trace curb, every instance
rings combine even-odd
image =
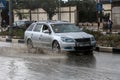
[[[118,34],[118,32],[110,32],[112,33],[108,32],[100,32],[103,34]]]
[[[24,39],[15,39],[5,38],[1,38],[0,36],[0,41],[13,43],[24,43]]]
[[[113,53],[120,53],[120,49],[117,48],[113,48]]]
[[[114,53],[120,53],[120,49],[118,48],[111,47],[107,47],[99,46],[98,48],[98,45],[95,49],[95,51],[101,52],[105,52]]]
[[[6,42],[10,42],[19,43],[24,43],[24,39],[11,39],[7,38],[6,41]]]

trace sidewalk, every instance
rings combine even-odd
[[[120,49],[119,48],[109,47],[100,46],[96,46],[95,51],[102,52],[115,53],[120,53]]]
[[[100,31],[102,34],[107,34],[108,32],[104,30],[103,31],[103,27],[99,27],[99,30],[98,29],[98,27],[96,26],[82,26],[82,28],[85,28],[89,30],[94,31]],[[114,34],[120,34],[120,27],[119,29],[115,29],[113,28],[111,33]]]
[[[98,24],[96,23],[91,23],[87,22],[85,23],[79,23],[79,27],[88,27],[94,30],[98,30]],[[120,25],[113,25],[112,27],[112,31],[115,32],[120,32]],[[103,29],[103,23],[100,23],[100,32],[102,30],[103,32],[102,27]]]

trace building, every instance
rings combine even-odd
[[[110,14],[110,20],[112,16],[112,4],[108,1],[103,0],[102,4],[103,2],[103,10],[104,16],[106,14]]]
[[[114,24],[114,27],[119,28],[120,28],[120,0],[113,0],[112,5],[112,20]]]
[[[116,28],[120,28],[120,0],[111,0],[113,2],[110,2],[110,0],[106,0],[102,0],[103,6],[103,10],[104,14],[109,13],[110,13],[110,18],[113,22],[113,27]]]

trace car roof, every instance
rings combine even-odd
[[[16,20],[18,21],[14,21],[14,22],[25,21],[23,22],[28,21],[33,22],[29,20]]]
[[[66,23],[70,23],[68,21],[64,21],[54,20],[47,20],[45,21],[38,21],[35,23],[39,23],[52,24],[57,24]]]

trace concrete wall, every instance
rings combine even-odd
[[[61,10],[61,14],[60,12],[61,18],[61,20],[68,21],[72,23],[75,23],[76,21],[76,10],[77,12],[76,7],[62,7]],[[32,20],[38,21],[41,20],[47,20],[48,18],[47,13],[41,8],[33,10],[32,11]],[[29,10],[24,9],[20,9],[22,10],[19,10],[21,14],[22,13],[24,15],[28,16],[27,17],[26,19],[30,20],[29,19],[29,15],[30,17]],[[19,20],[19,19],[17,15],[16,10],[14,10],[14,21]],[[58,20],[59,13],[57,11],[56,13],[53,17],[53,20]]]
[[[31,17],[33,18],[31,19],[37,21],[42,20],[47,20],[47,14],[43,9],[39,8],[40,9],[36,9],[31,11],[32,13]],[[15,11],[17,10],[14,10],[14,21],[20,20],[19,19],[19,18],[17,14],[17,11],[19,11],[22,15],[26,16],[27,17],[22,19],[25,19],[30,20],[30,13],[28,9],[23,9],[19,10]]]
[[[120,7],[113,7],[112,10],[112,19],[114,23],[114,25],[120,25]]]

